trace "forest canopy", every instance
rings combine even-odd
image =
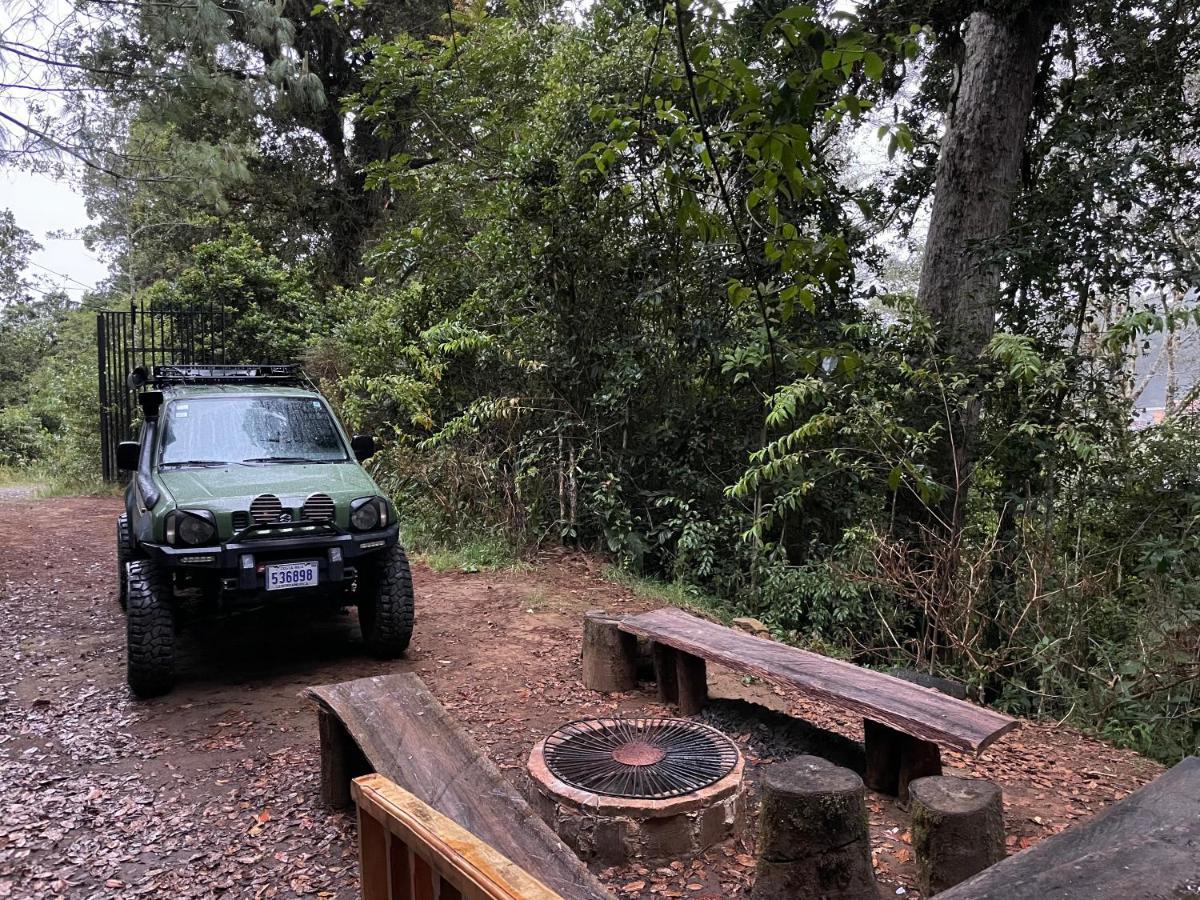
[[[1195,750],[1200,732],[1200,419],[1183,352],[1200,316],[1200,9],[1167,0],[776,2],[446,3],[78,0],[19,8],[0,33],[2,159],[10,165],[73,172],[93,220],[84,237],[109,263],[111,276],[77,308],[21,286],[32,240],[10,217],[0,222],[0,461],[86,482],[99,474],[94,313],[101,309],[218,307],[230,313],[229,361],[301,359],[351,425],[381,441],[374,472],[403,508],[409,542],[481,542],[525,552],[552,542],[606,554],[629,572],[680,583],[699,602],[761,618],[780,637],[873,665],[904,664],[961,678],[976,694],[1011,710],[1074,720],[1167,760]],[[1167,397],[1154,427],[1132,428],[1153,344]]]

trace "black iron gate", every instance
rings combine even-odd
[[[128,310],[103,311],[97,314],[97,338],[102,472],[106,480],[117,479],[116,450],[118,442],[136,438],[137,412],[135,392],[128,384],[128,376],[138,366],[149,369],[156,364],[213,364],[225,362],[225,338],[228,319],[224,309],[215,306],[196,308],[153,307],[142,309],[134,302]]]

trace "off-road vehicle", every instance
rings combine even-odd
[[[297,367],[274,365],[236,366],[159,365],[151,375],[140,368],[131,376],[144,417],[139,439],[118,445],[118,467],[132,473],[117,526],[118,595],[127,617],[127,676],[132,691],[143,698],[168,692],[174,684],[176,631],[180,622],[192,616],[267,604],[324,603],[356,607],[366,646],[378,656],[397,656],[408,646],[413,626],[413,596],[409,565],[399,541],[396,509],[359,463],[375,453],[371,436],[348,437],[327,403]]]

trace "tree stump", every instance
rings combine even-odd
[[[676,675],[679,715],[690,716],[699,712],[707,702],[707,669],[705,659],[694,655],[676,651]]]
[[[801,897],[829,900],[874,900],[878,897],[871,860],[864,784],[857,774],[818,757],[802,756],[768,767],[764,780],[758,839],[759,854],[752,900],[790,900]]]
[[[659,701],[665,704],[678,702],[679,693],[678,686],[678,668],[675,649],[665,644],[654,642],[652,646],[653,661]]]
[[[619,619],[607,614],[602,610],[592,610],[585,613],[582,656],[584,686],[590,689],[605,692],[629,691],[636,687],[637,649],[636,636],[619,631]]]
[[[909,787],[912,813],[912,839],[920,888],[927,897],[947,889],[1005,858],[1005,837],[1001,788],[987,780],[942,776],[914,780]]]
[[[907,807],[909,800],[909,784],[919,778],[942,775],[940,749],[937,745],[911,736],[871,720],[864,720],[866,763],[865,782],[873,790],[898,797],[900,807]]]

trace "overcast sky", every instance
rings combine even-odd
[[[74,232],[88,223],[83,201],[68,183],[54,180],[46,175],[34,174],[8,169],[0,169],[0,205],[11,210],[19,226],[32,233],[43,249],[33,256],[30,274],[38,276],[54,287],[60,287],[77,300],[85,289],[91,287],[107,273],[106,267],[76,238],[50,238],[50,234],[58,232]]]

